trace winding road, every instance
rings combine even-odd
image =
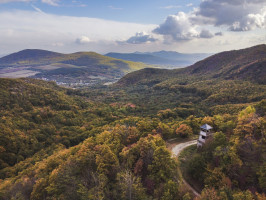
[[[185,148],[192,145],[197,144],[197,140],[193,140],[191,141],[190,141],[178,144],[174,146],[171,150],[173,154],[173,156],[178,156],[181,151]]]
[[[182,150],[183,150],[187,147],[192,145],[197,144],[197,140],[193,140],[191,141],[190,141],[182,143],[176,145],[172,148],[171,149],[173,155],[171,156],[175,157],[179,157],[178,156]],[[189,184],[183,179],[182,180],[187,187],[193,192],[195,196],[200,196],[200,194]]]

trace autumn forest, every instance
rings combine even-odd
[[[51,81],[29,78],[0,78],[0,200],[55,200],[88,200],[191,200],[265,200],[266,184],[266,95],[265,91],[266,63],[266,45],[259,45],[250,48],[216,54],[185,68],[171,69],[146,68],[128,73],[116,82],[109,85],[97,84],[80,88],[62,87]],[[203,123],[212,126],[212,136],[202,148],[192,145],[184,149],[178,157],[172,156],[172,146],[198,138],[200,127]],[[200,194],[195,195],[184,180]]]

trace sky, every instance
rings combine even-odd
[[[0,0],[0,56],[25,49],[42,49],[66,53],[82,51],[92,51],[100,53],[119,52],[125,53],[139,51],[143,52],[165,50],[186,53],[215,53],[228,50],[239,49],[266,43],[266,0],[136,0],[132,1],[122,0]]]

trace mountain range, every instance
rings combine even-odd
[[[130,85],[130,83],[142,83],[143,78],[149,77],[149,81],[156,79],[158,81],[168,81],[179,78],[178,81],[186,79],[187,80],[206,80],[215,79],[236,80],[236,79],[252,81],[257,83],[266,84],[266,44],[256,46],[239,50],[228,51],[216,54],[198,62],[190,66],[180,69],[167,70],[165,69],[146,69],[139,71],[134,72],[129,74],[124,77],[118,82],[119,84],[126,83],[126,85]]]
[[[92,52],[80,52],[69,54],[63,54],[44,50],[34,49],[27,49],[0,58],[0,77],[9,77],[14,78],[25,77],[29,77],[55,81],[60,84],[66,85],[88,85],[100,83],[112,82],[120,78],[127,73],[147,67],[148,65],[141,63],[126,61],[105,56]]]
[[[147,68],[128,73],[116,83],[106,86],[85,87],[76,89],[61,87],[56,83],[30,78],[0,78],[0,200],[19,199],[23,200],[62,199],[70,200],[95,199],[163,199],[167,200],[184,199],[195,199],[193,194],[186,185],[182,185],[184,179],[201,193],[201,199],[265,199],[265,130],[266,96],[265,73],[266,45],[259,45],[250,48],[234,51],[223,52],[209,57],[186,68],[169,70],[165,69]],[[42,74],[44,70],[53,72],[58,65],[60,70],[56,76],[64,78],[75,77],[75,74],[67,69],[82,69],[77,75],[92,73],[83,69],[109,64],[110,70],[119,68],[114,61],[120,61],[125,74],[129,69],[130,63],[106,57],[93,53],[80,53],[67,55],[43,51],[27,50],[2,59],[2,70],[21,68]],[[173,145],[197,138],[201,125],[207,123],[213,127],[213,137],[199,150],[194,146],[181,152],[178,163],[167,148],[165,140],[169,142],[169,149]]]
[[[69,54],[65,54],[49,51],[37,49],[26,49],[0,58],[0,77],[8,77],[12,78],[29,77],[47,80],[56,81],[58,84],[71,87],[82,87],[97,84],[109,84],[118,80],[127,73],[149,67],[174,68],[188,65],[208,56],[210,54],[183,54],[172,51],[148,52],[143,53],[139,52],[129,54],[109,53],[105,55],[101,55],[94,52],[80,52]]]
[[[161,80],[165,72],[165,79],[175,76],[187,76],[196,78],[202,75],[214,78],[222,77],[225,79],[247,79],[262,83],[265,83],[265,53],[265,45],[259,45],[247,49],[224,52],[213,55],[207,58],[207,54],[183,54],[171,51],[148,52],[142,53],[138,52],[130,54],[109,53],[104,56],[93,52],[80,52],[69,54],[65,54],[42,50],[34,49],[23,50],[0,58],[0,77],[9,77],[13,78],[28,77],[55,81],[59,84],[72,87],[96,84],[112,83],[118,80],[125,75],[136,70],[152,67],[160,65],[164,68],[167,63],[170,65],[180,63],[185,65],[200,59],[205,58],[186,68],[167,71],[158,69],[150,70],[145,70],[128,75],[119,81],[119,83],[131,81],[139,82],[141,77],[148,73],[149,79],[154,79],[155,74],[159,74]]]
[[[228,106],[243,108],[245,104],[258,101],[266,98],[266,89],[265,85],[266,81],[266,45],[264,44],[244,49],[225,52],[216,54],[185,68],[168,70],[170,69],[165,69],[147,68],[127,74],[116,83],[107,88],[103,97],[96,96],[99,91],[95,90],[92,92],[88,90],[89,96],[110,103],[115,99],[122,102],[132,102],[146,109],[142,109],[141,115],[147,114],[156,113],[160,110],[178,107],[186,102],[185,111],[192,105],[194,110],[186,113],[189,114],[198,114],[202,113],[202,109],[210,113],[214,113],[218,110],[225,109],[228,113]]]
[[[199,54],[186,54],[173,51],[160,51],[156,52],[145,52],[125,53],[116,53],[112,52],[104,55],[115,58],[120,59],[137,62],[142,62],[148,64],[156,65],[160,65],[163,68],[167,68],[165,67],[171,68],[175,68],[188,66],[211,55],[212,54],[197,53]]]

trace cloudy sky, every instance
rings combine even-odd
[[[259,44],[266,43],[266,0],[136,0],[132,1],[122,0],[0,0],[0,56],[27,48],[34,48],[50,50],[66,53],[80,51],[94,51],[99,53],[147,51],[170,50],[188,53],[215,53],[220,51],[244,48]]]

